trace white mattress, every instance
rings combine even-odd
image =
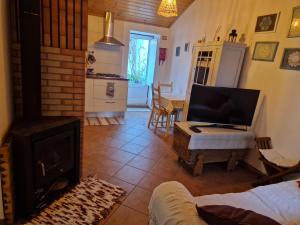
[[[192,150],[199,149],[246,149],[250,148],[253,143],[254,135],[252,131],[242,131],[230,129],[216,128],[210,128],[208,127],[198,128],[203,132],[199,133],[195,133],[188,128],[192,125],[191,122],[180,122],[175,124],[178,126],[188,134],[191,136],[189,144],[188,149]]]
[[[195,203],[200,206],[209,205],[229,205],[254,211],[274,219],[283,225],[300,225],[300,190],[296,181],[294,180],[277,184],[259,187],[243,193],[233,193],[220,195],[220,194],[196,197],[192,197],[188,191],[183,185],[177,182],[170,182],[163,184],[155,189],[149,205],[150,225],[208,225],[198,217],[195,207]]]

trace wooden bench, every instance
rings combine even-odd
[[[182,128],[183,127],[178,125],[181,123],[176,123],[174,129],[174,136],[173,147],[178,155],[178,160],[180,163],[184,162],[193,169],[193,176],[201,175],[203,171],[203,166],[208,163],[223,162],[227,162],[227,171],[230,171],[234,169],[237,163],[237,161],[243,159],[244,156],[248,148],[227,148],[221,149],[223,148],[215,149],[201,149],[201,146],[199,146],[199,149],[189,149],[190,142],[191,138],[191,134],[187,130]]]

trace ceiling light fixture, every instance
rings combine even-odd
[[[157,14],[164,17],[173,17],[178,16],[176,0],[162,0],[162,1],[159,7]]]

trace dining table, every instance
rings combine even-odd
[[[166,133],[167,135],[169,131],[171,126],[171,119],[173,113],[174,115],[174,112],[177,112],[175,118],[175,120],[178,120],[178,112],[181,110],[183,110],[186,98],[185,96],[179,94],[171,93],[161,93],[160,100],[161,106],[166,110],[167,114],[167,120]]]

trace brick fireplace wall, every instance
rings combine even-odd
[[[85,82],[85,52],[87,48],[87,24],[88,4],[88,0],[43,0],[41,3],[41,55],[42,109],[42,116],[75,116],[81,119],[82,129],[84,124]],[[15,117],[16,121],[22,118],[23,114],[22,105],[22,73],[21,60],[19,18],[20,10],[18,0],[12,0],[10,3],[11,25],[11,40],[12,38],[11,50],[14,106]],[[83,139],[80,144],[83,146]],[[81,136],[83,138],[83,129]]]
[[[85,82],[85,51],[64,49],[49,47],[42,47],[41,51],[42,79],[42,116],[75,116],[83,118],[84,116],[84,104]]]
[[[42,116],[77,116],[83,119],[84,111],[85,52],[87,48],[87,24],[88,4],[88,0],[43,0],[41,3],[41,48],[42,82]],[[15,113],[16,119],[22,118],[22,71],[21,64],[20,41],[19,16],[20,12],[18,0],[10,0],[12,50],[11,50],[13,78],[14,102]]]
[[[84,116],[85,92],[85,51],[79,50],[64,49],[51,47],[41,47],[42,95],[42,116],[74,116],[79,117],[83,120]],[[21,118],[22,114],[22,98],[21,69],[20,46],[17,42],[12,45],[12,57],[14,101],[16,118]]]

